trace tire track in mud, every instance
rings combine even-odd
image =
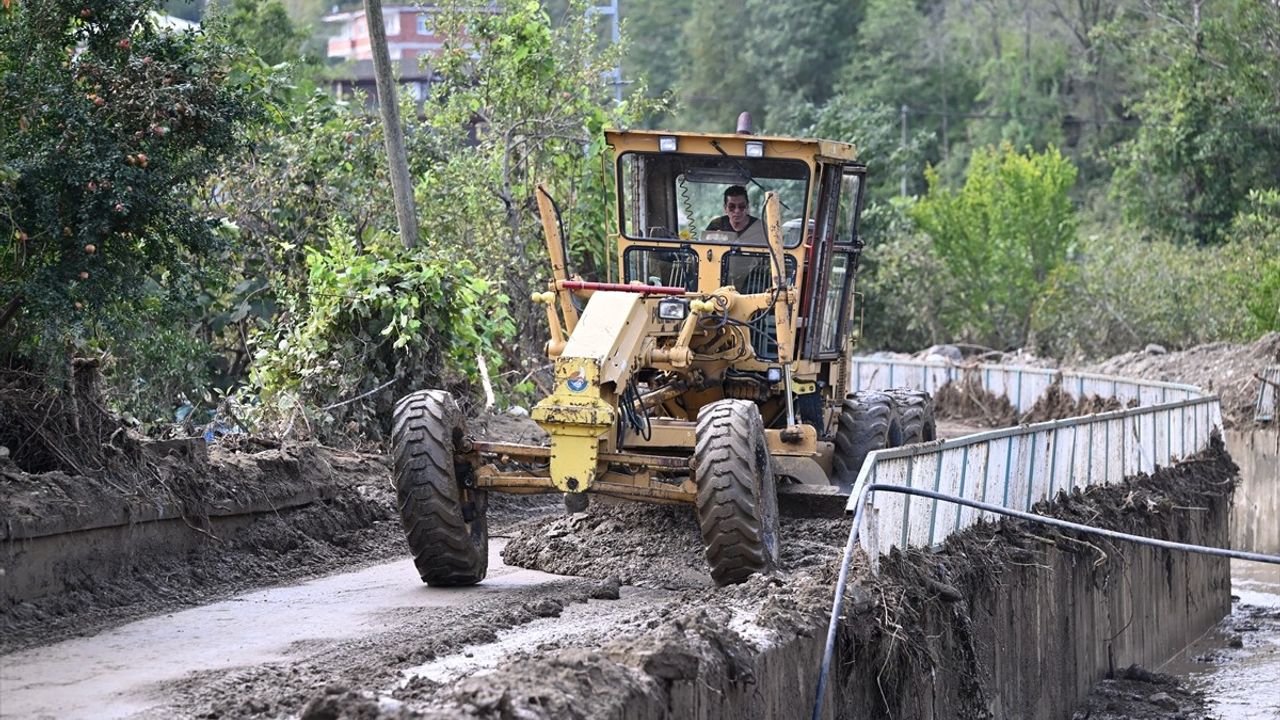
[[[392,693],[418,698],[468,673],[503,662],[514,653],[572,646],[579,635],[596,644],[614,628],[649,618],[648,609],[665,601],[663,591],[620,589],[608,583],[563,577],[502,565],[498,558],[502,542],[495,542],[490,576],[483,585],[466,588],[435,589],[417,584],[411,562],[398,561],[295,585],[250,593],[222,602],[141,621],[97,635],[15,653],[3,658],[0,714],[6,717],[271,717],[300,713],[311,698],[331,696],[335,687],[385,688],[385,704],[394,704]]]

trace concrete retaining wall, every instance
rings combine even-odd
[[[1236,498],[1231,519],[1232,526],[1231,539],[1233,548],[1264,553],[1280,553],[1280,428],[1271,428],[1227,431],[1225,438],[1228,452],[1240,468],[1241,483],[1236,492]]]
[[[1097,540],[1096,549],[1032,525],[1003,530],[983,524],[960,533],[944,551],[916,550],[883,559],[880,576],[863,575],[846,601],[824,718],[919,720],[984,717],[1026,720],[1067,720],[1098,680],[1133,663],[1155,668],[1220,620],[1230,610],[1230,572],[1228,560]],[[714,641],[701,651],[690,650],[686,669],[668,674],[659,671],[673,663],[642,663],[650,689],[640,694],[658,706],[632,701],[609,715],[618,718],[808,718],[825,637],[825,618],[815,616],[785,641],[765,650],[745,654]],[[1160,472],[1137,487],[1123,484],[1093,490],[1086,501],[1066,503],[1072,520],[1098,514],[1100,524],[1131,533],[1214,546],[1226,544],[1231,503],[1229,461],[1219,452]]]
[[[878,679],[871,650],[854,651],[845,661],[862,668],[851,673],[840,703],[850,717],[940,718],[969,717],[985,707],[995,718],[1068,719],[1092,686],[1108,672],[1135,664],[1155,668],[1209,628],[1230,611],[1230,572],[1227,560],[1127,544],[1096,543],[1107,555],[1065,543],[1063,548],[1032,541],[1022,561],[1005,563],[994,577],[985,573],[955,578],[963,599],[955,603],[926,602],[917,610],[930,657],[937,658],[937,668],[927,674],[918,672],[898,685],[898,697],[889,696],[887,712],[883,679]],[[1230,496],[1215,497],[1205,510],[1165,511],[1142,518],[1146,527],[1125,527],[1128,532],[1220,547],[1227,541]],[[1117,489],[1116,503],[1123,502],[1123,487]],[[1043,532],[1030,526],[1025,533]],[[979,667],[976,679],[969,668]]]
[[[192,551],[214,548],[224,551],[234,547],[245,533],[259,523],[284,525],[287,512],[326,505],[343,493],[348,484],[342,473],[356,468],[355,461],[337,457],[320,447],[300,446],[287,452],[272,450],[251,454],[226,454],[214,467],[198,462],[202,476],[197,484],[189,478],[169,478],[172,483],[185,482],[184,493],[200,498],[196,510],[158,484],[149,495],[120,488],[107,481],[67,476],[58,472],[22,477],[34,490],[12,506],[0,506],[0,623],[16,605],[87,588],[162,560],[179,560]]]

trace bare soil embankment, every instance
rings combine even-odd
[[[1221,397],[1224,422],[1231,428],[1252,425],[1259,383],[1255,376],[1266,366],[1280,363],[1280,333],[1272,332],[1249,344],[1212,343],[1172,352],[1137,351],[1116,356],[1082,368],[1090,372],[1196,385]]]
[[[148,471],[126,478],[105,475],[72,475],[58,471],[30,474],[0,459],[0,566],[4,579],[0,595],[0,652],[88,633],[151,614],[209,602],[253,588],[300,580],[400,557],[406,554],[386,459],[380,455],[339,451],[308,443],[280,444],[231,438],[206,450],[202,442],[161,443],[148,449]],[[559,506],[558,498],[497,497],[489,507],[496,532],[532,513],[548,512]]]

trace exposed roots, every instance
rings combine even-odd
[[[44,377],[21,371],[7,371],[0,377],[0,444],[9,449],[11,460],[22,470],[34,473],[61,471],[71,475],[130,477],[155,472],[144,453],[140,437],[133,433],[105,405],[97,359],[78,359],[71,362],[67,381],[59,388],[52,388]]]

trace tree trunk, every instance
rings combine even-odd
[[[392,74],[387,46],[381,0],[364,0],[366,19],[371,45],[379,107],[383,125],[397,219],[402,242],[405,248],[415,247],[418,237],[418,229],[401,123],[399,115],[396,85]]]

